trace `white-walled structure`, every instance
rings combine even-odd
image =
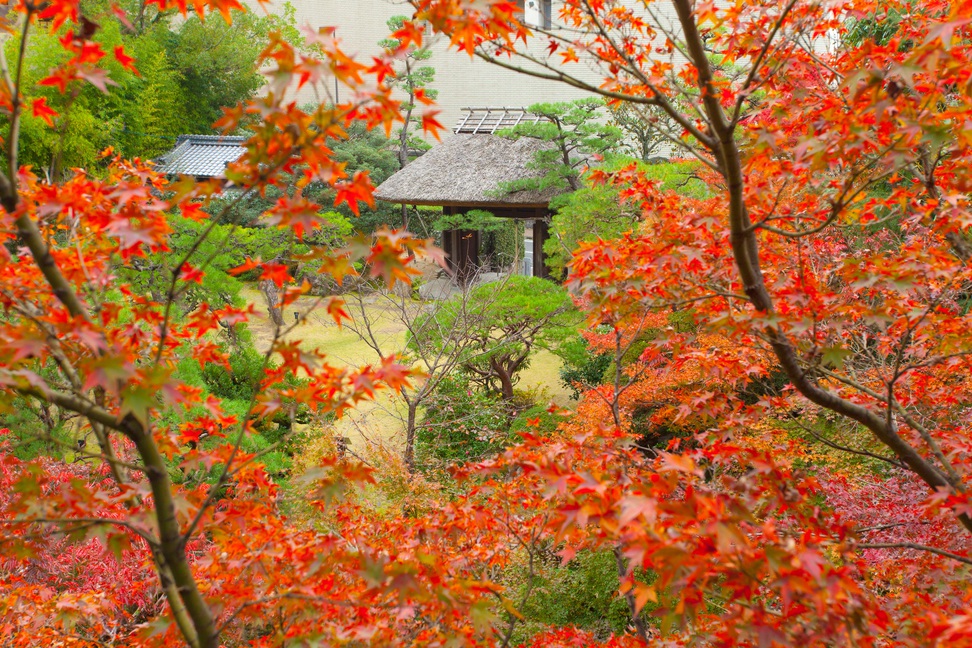
[[[447,48],[449,41],[440,35],[431,40],[431,58],[422,64],[433,66],[436,72],[434,82],[429,86],[438,91],[437,105],[442,111],[438,118],[446,128],[452,129],[464,107],[509,106],[526,106],[538,102],[566,101],[588,96],[585,92],[561,83],[539,79],[509,71]],[[295,7],[298,26],[308,25],[315,29],[325,26],[334,26],[346,52],[360,60],[367,61],[381,50],[377,42],[388,37],[387,19],[397,15],[411,15],[411,6],[398,0],[290,0]],[[560,0],[525,0],[525,18],[529,22],[541,25],[547,24],[556,29]],[[570,70],[596,86],[600,81],[600,74],[575,63]],[[312,101],[316,98],[310,90],[299,95],[302,100]],[[542,44],[538,39],[536,46],[542,50]]]

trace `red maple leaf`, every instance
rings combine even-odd
[[[32,114],[36,117],[43,119],[49,126],[53,126],[53,118],[58,116],[58,113],[49,107],[47,105],[45,96],[32,101],[31,108]]]

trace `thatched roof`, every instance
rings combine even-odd
[[[494,135],[474,134],[457,134],[448,137],[381,184],[375,191],[376,198],[389,202],[421,205],[522,208],[527,207],[545,207],[561,190],[555,189],[520,191],[500,196],[497,191],[500,184],[527,177],[541,177],[541,173],[527,168],[536,152],[550,144],[529,138],[514,140]]]

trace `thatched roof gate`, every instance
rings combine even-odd
[[[534,220],[534,276],[548,276],[541,247],[546,239],[549,203],[562,189],[527,190],[505,193],[500,190],[501,185],[523,178],[539,178],[542,174],[531,166],[536,153],[550,144],[526,137],[515,140],[494,135],[496,131],[526,120],[538,120],[523,109],[499,109],[469,109],[454,133],[386,180],[374,191],[377,198],[388,202],[418,205],[441,206],[445,214],[458,214],[477,209],[489,211],[499,218]],[[477,269],[480,232],[476,231],[448,230],[443,233],[443,245],[451,266],[460,278]]]

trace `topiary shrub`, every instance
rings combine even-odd
[[[240,402],[243,415],[264,377],[264,356],[250,344],[241,344],[229,359],[230,368],[214,363],[207,364],[202,370],[201,375],[206,386],[213,394],[230,401]],[[254,421],[253,426],[268,443],[278,443],[292,430],[294,424],[307,424],[310,419],[310,411],[306,404],[297,404],[293,399],[284,398],[280,408],[271,415]],[[291,438],[283,451],[292,452],[294,445],[300,443],[299,439]],[[302,380],[291,375],[285,380],[289,385],[298,386]]]
[[[222,398],[249,401],[253,396],[264,376],[264,357],[252,345],[242,345],[229,358],[229,369],[220,364],[210,363],[205,366],[202,371],[202,377],[207,387],[213,394]]]

